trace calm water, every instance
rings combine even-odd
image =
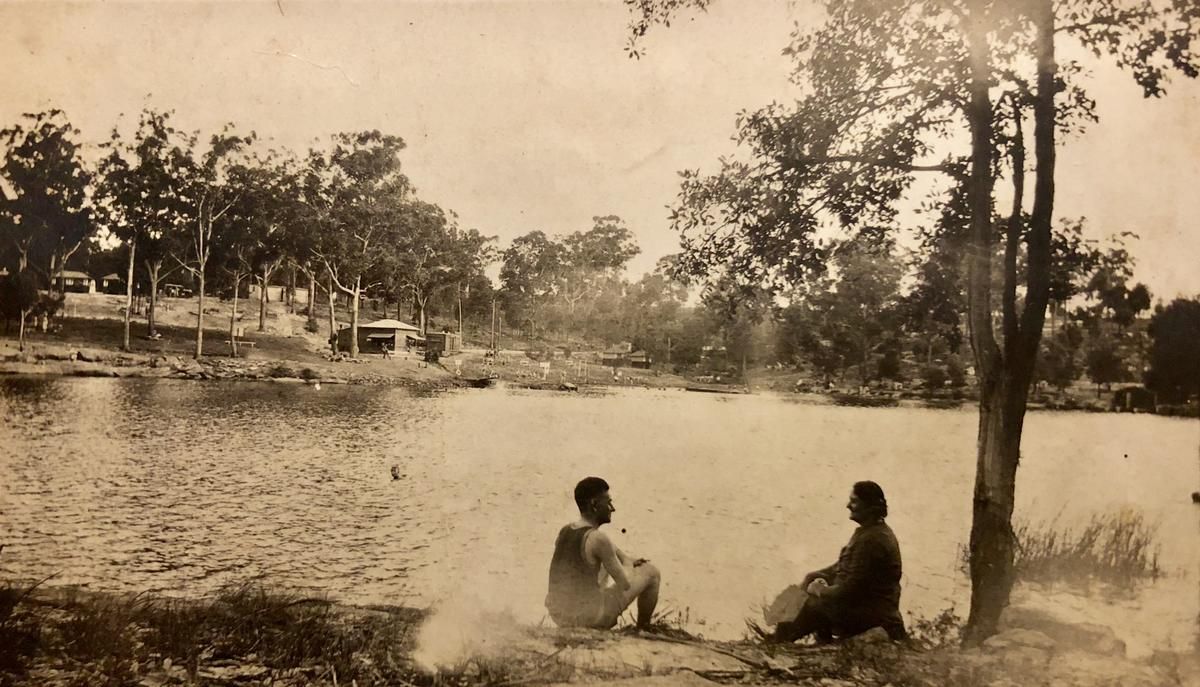
[[[832,562],[853,529],[843,505],[851,482],[870,478],[884,485],[905,558],[904,611],[930,615],[953,604],[965,614],[967,590],[956,556],[969,531],[975,412],[804,406],[778,398],[628,390],[598,397],[498,389],[423,396],[388,388],[148,380],[0,378],[0,543],[0,575],[86,585],[96,589],[198,594],[231,580],[262,577],[296,588],[324,591],[346,601],[425,604],[453,595],[469,595],[530,622],[541,620],[546,568],[557,528],[575,516],[570,490],[579,477],[594,473],[609,479],[617,507],[612,531],[626,550],[653,559],[665,573],[664,604],[689,613],[695,630],[712,637],[737,637],[764,598],[809,570]],[[1033,519],[1071,522],[1095,512],[1134,506],[1158,525],[1167,577],[1129,599],[1104,601],[1053,593],[1054,603],[1076,606],[1119,631],[1136,654],[1155,646],[1189,647],[1197,636],[1200,511],[1187,496],[1200,485],[1200,423],[1147,416],[1037,413],[1029,417],[1018,487],[1019,511]],[[392,481],[391,465],[399,465],[403,478]]]

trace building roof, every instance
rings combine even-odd
[[[104,280],[122,280],[123,278],[118,274],[116,272],[104,275],[101,279]]]
[[[79,279],[79,278],[90,279],[90,276],[86,272],[71,270],[65,270],[61,273],[64,278],[68,278]]]
[[[359,325],[360,328],[385,329],[415,331],[420,331],[418,327],[405,323],[395,319],[385,319],[387,318],[368,323]]]

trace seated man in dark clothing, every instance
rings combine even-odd
[[[829,642],[834,636],[849,637],[876,627],[884,629],[892,640],[905,639],[907,635],[899,610],[901,569],[900,549],[895,536],[884,520],[889,510],[882,489],[875,482],[865,481],[854,484],[847,506],[851,519],[859,524],[846,546],[842,549],[837,562],[829,567],[809,573],[801,584],[809,593],[796,619],[779,623],[772,638],[776,641],[790,642],[814,633],[819,642]]]
[[[598,477],[587,477],[575,486],[574,497],[580,513],[580,519],[564,526],[559,532],[550,566],[546,607],[553,621],[561,627],[584,627],[607,629],[615,626],[621,613],[636,599],[638,627],[645,627],[650,621],[657,603],[660,578],[659,571],[644,559],[632,559],[619,549],[599,527],[611,521],[611,514],[615,511],[608,484]],[[614,583],[606,586],[602,583],[602,570]]]

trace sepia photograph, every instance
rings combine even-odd
[[[466,687],[798,685],[813,687],[1200,687],[1200,0],[0,0],[0,687]]]

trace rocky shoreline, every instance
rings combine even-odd
[[[164,378],[198,380],[240,380],[284,383],[393,385],[425,390],[434,390],[466,386],[467,382],[438,367],[421,363],[422,369],[404,370],[405,374],[384,374],[376,371],[355,369],[354,361],[320,363],[300,363],[284,360],[207,357],[196,359],[179,356],[137,354],[79,347],[67,349],[54,349],[0,356],[0,375],[42,375],[127,378]]]

